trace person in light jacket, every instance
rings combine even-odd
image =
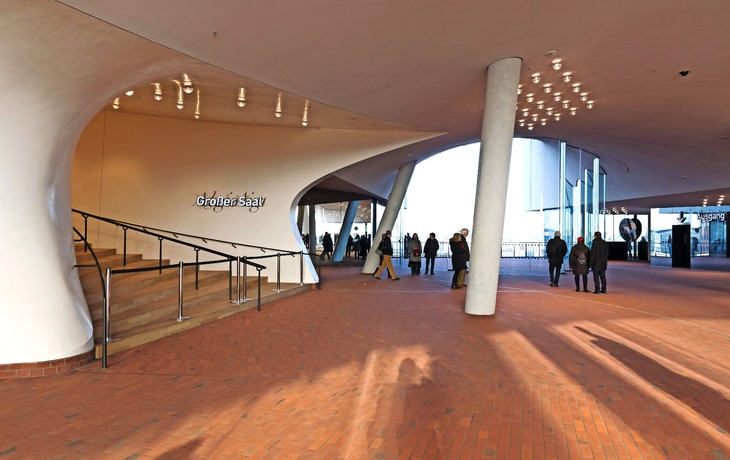
[[[417,233],[414,233],[410,240],[408,245],[409,257],[409,265],[411,268],[411,275],[420,275],[421,266],[422,250],[422,245]]]
[[[587,276],[589,271],[590,249],[585,245],[583,237],[579,237],[575,246],[571,249],[569,257],[569,266],[573,272],[576,286],[576,292],[580,292],[580,279],[582,276],[583,282],[583,292],[589,292],[587,285]]]

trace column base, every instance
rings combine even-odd
[[[94,361],[94,348],[93,350],[74,356],[55,360],[32,363],[27,363],[5,364],[0,365],[0,380],[5,379],[12,379],[38,377],[61,374],[71,372],[89,364]]]

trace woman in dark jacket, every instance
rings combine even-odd
[[[439,242],[435,238],[435,233],[430,233],[429,237],[425,243],[423,248],[424,254],[425,260],[426,258],[425,274],[429,274],[429,262],[431,267],[430,274],[433,275],[434,273],[435,259],[437,255],[439,248]]]
[[[460,270],[466,270],[466,262],[464,259],[464,255],[466,251],[462,241],[462,237],[460,233],[455,233],[453,237],[450,240],[450,244],[452,255],[452,265],[454,272],[451,288],[454,289],[459,289],[461,288],[457,283]]]
[[[569,266],[573,272],[576,286],[576,292],[580,292],[580,278],[582,275],[583,281],[583,292],[590,292],[587,288],[587,277],[589,270],[590,250],[584,243],[584,237],[579,237],[576,245],[571,249],[569,257]]]

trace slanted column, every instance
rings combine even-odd
[[[308,206],[309,233],[309,250],[310,254],[315,254],[317,245],[316,242],[317,241],[316,234],[316,205],[313,204]]]
[[[375,252],[383,234],[387,230],[392,230],[402,204],[411,178],[417,162],[412,162],[401,167],[398,172],[384,212],[377,230],[373,232],[372,239],[372,245],[363,268],[362,273],[372,274],[378,268],[380,261],[380,257]]]
[[[334,262],[341,262],[343,258],[351,230],[359,203],[359,201],[350,201],[347,207],[339,234],[339,237],[333,253],[332,260]]]
[[[514,134],[515,110],[521,63],[520,58],[508,58],[493,63],[488,68],[488,78],[483,121],[472,238],[470,253],[470,268],[469,285],[467,290],[465,312],[474,315],[491,315],[495,313],[498,284],[507,190],[512,144]]]

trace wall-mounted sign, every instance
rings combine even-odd
[[[725,213],[700,213],[699,212],[698,217],[701,221],[708,222],[714,221],[717,220],[722,222],[725,221],[726,215]]]
[[[259,196],[255,196],[254,192],[246,192],[242,195],[237,195],[231,192],[224,196],[216,196],[217,191],[214,191],[209,197],[206,192],[198,195],[195,202],[195,205],[204,209],[210,209],[216,212],[220,212],[225,208],[247,208],[252,214],[256,212],[265,205],[266,197]]]

